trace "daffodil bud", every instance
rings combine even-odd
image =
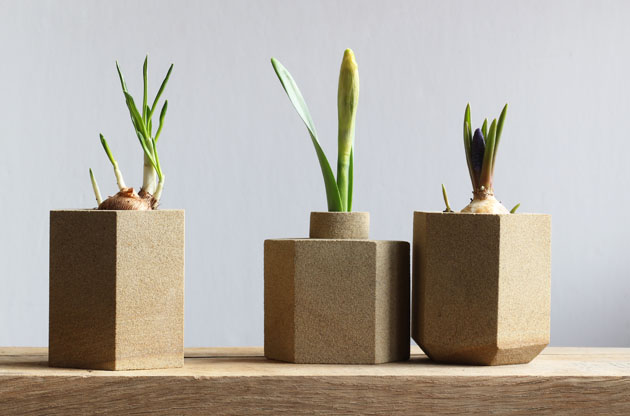
[[[341,155],[349,157],[353,142],[355,120],[359,95],[359,80],[358,67],[352,50],[346,48],[344,55],[340,71],[338,90],[338,109],[339,135],[339,155]]]
[[[349,208],[349,201],[348,194],[350,171],[350,162],[354,139],[356,113],[358,104],[359,92],[359,80],[358,67],[352,50],[346,48],[340,70],[338,89],[338,158],[337,181],[338,186],[342,203],[345,209]]]

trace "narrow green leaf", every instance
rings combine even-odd
[[[132,119],[132,122],[134,126],[134,130],[138,138],[141,142],[144,142],[144,138],[142,134],[139,130],[135,128],[135,121],[134,123]]]
[[[464,122],[467,122],[470,126],[471,122],[471,114],[470,105],[468,102],[465,111],[465,117]]]
[[[464,143],[466,159],[469,173],[473,187],[476,189],[476,183],[475,176],[472,165],[471,156],[471,147],[472,137],[470,133],[470,127],[469,123],[465,119],[463,129]]]
[[[503,128],[506,115],[507,114],[508,104],[506,103],[500,115],[497,127],[496,140],[495,139],[493,158],[493,164],[492,162],[493,170],[495,164],[496,156]]]
[[[120,81],[123,92],[127,92],[127,88],[126,83],[123,76],[118,63],[116,60],[116,66]]]
[[[115,165],[116,162],[114,158],[106,140],[102,134],[99,134],[101,143],[112,165]]]
[[[157,164],[154,158],[153,153],[149,148],[142,138],[141,134],[138,133],[138,137],[142,148],[145,154],[149,160],[152,166],[156,171],[157,173]]]
[[[156,143],[160,136],[162,129],[165,116],[168,106],[168,100],[165,100],[165,101],[162,108],[159,119],[159,124],[158,129],[155,136],[155,142],[156,140]]]
[[[487,119],[484,119],[484,121],[481,128],[484,139],[486,139],[488,135],[487,126]]]
[[[271,61],[273,68],[293,106],[303,121],[312,136],[317,137],[316,130],[306,103],[294,79],[282,64],[273,57]]]
[[[339,191],[333,172],[327,159],[319,143],[313,122],[310,113],[302,95],[296,83],[290,74],[280,62],[273,58],[271,60],[274,70],[293,106],[306,126],[317,154],[325,184],[328,206],[328,211],[342,211],[343,207]]]
[[[466,158],[472,185],[473,185],[473,188],[476,188],[476,184],[474,172],[472,167],[471,154],[472,133],[471,122],[471,114],[470,105],[468,102],[466,107],[465,112],[463,131],[465,151]]]
[[[144,153],[147,157],[154,168],[157,172],[157,165],[153,155],[154,153],[154,148],[152,140],[148,138],[136,127],[137,121],[134,121],[134,117],[132,115],[132,122],[134,125],[135,131],[140,143]],[[129,104],[130,113],[134,113],[131,109],[136,107],[133,103]],[[135,120],[139,117],[137,114],[137,108],[135,112],[136,115]],[[140,122],[140,128],[142,125]]]
[[[129,93],[125,92],[126,102],[136,129],[140,131],[145,141],[149,139],[149,136],[145,126],[142,120],[142,118],[135,104],[133,97]]]
[[[173,69],[173,64],[171,64],[163,81],[157,93],[149,113],[149,118],[151,118],[154,112],[157,107],[157,104],[167,84]]]
[[[517,209],[519,208],[521,204],[519,203],[515,205],[510,211],[511,215],[512,214],[516,213]]]
[[[146,126],[148,126],[147,119],[148,114],[147,101],[148,78],[147,74],[148,54],[145,58],[143,66],[143,97],[142,114],[142,118]]]
[[[347,206],[347,211],[350,212],[352,211],[353,189],[353,161],[354,145],[353,147],[350,154],[349,164],[348,185],[348,190],[347,199],[348,197]]]
[[[159,118],[160,124],[163,123],[168,106],[168,100],[165,100],[165,101],[162,107]]]
[[[156,143],[156,139],[152,139],[153,150],[155,157],[155,163],[154,168],[156,171],[158,175],[159,180],[161,181],[163,176],[162,174],[161,167],[157,150]]]
[[[116,60],[116,66],[125,98],[125,102],[128,108],[131,117],[132,123],[144,150],[148,150],[145,142],[145,138],[149,136],[147,133],[146,128],[136,106],[132,96],[128,93],[125,81],[119,66],[118,62]]]
[[[492,166],[496,133],[497,121],[495,118],[492,123],[487,137],[486,138],[486,144],[481,174],[480,177],[480,184],[478,185],[483,185],[487,189],[491,188],[492,182]]]

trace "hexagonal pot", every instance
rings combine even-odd
[[[265,241],[264,250],[264,319],[264,344],[265,356],[270,359],[299,363],[371,364],[409,359],[409,243],[399,241],[368,241],[369,217],[368,213],[313,213],[311,215],[310,239],[274,239]]]
[[[549,342],[550,330],[551,221],[550,215],[530,214],[514,214],[504,215],[414,212],[413,260],[412,337],[429,357],[440,362],[491,365],[527,363],[539,354]]]
[[[69,210],[50,212],[50,271],[49,366],[112,370],[163,368],[183,366],[184,261],[185,219],[183,210],[130,211]]]

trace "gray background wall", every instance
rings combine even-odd
[[[630,149],[630,80],[630,2],[514,1],[211,1],[0,1],[0,345],[47,345],[48,246],[48,210],[62,208],[88,208],[94,205],[87,169],[93,167],[104,193],[114,193],[115,180],[97,139],[99,131],[107,136],[129,184],[141,183],[141,156],[120,91],[113,61],[118,58],[133,93],[141,95],[141,65],[145,53],[150,53],[149,78],[154,92],[171,61],[176,65],[168,88],[169,112],[160,143],[161,161],[168,177],[162,207],[187,209],[186,342],[188,346],[261,345],[263,341],[263,239],[307,235],[309,211],[326,209],[324,189],[316,158],[303,125],[291,107],[268,62],[272,55],[281,60],[295,76],[308,102],[329,158],[336,159],[336,85],[343,49],[353,47],[360,67],[361,91],[356,143],[355,210],[371,211],[373,238],[411,240],[413,210],[443,210],[439,183],[446,182],[454,207],[465,207],[471,191],[463,154],[461,128],[464,106],[470,100],[475,125],[487,117],[497,117],[506,100],[511,104],[496,170],[496,193],[509,207],[521,201],[523,211],[553,214],[552,345],[630,346],[630,261],[628,257]]]

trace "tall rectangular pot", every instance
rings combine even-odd
[[[272,359],[298,363],[369,364],[409,359],[410,324],[409,309],[410,288],[409,265],[409,242],[341,239],[283,239],[264,241],[264,311],[265,357]]]
[[[513,214],[505,215],[415,212],[412,256],[413,276],[412,337],[430,358],[444,362],[490,365],[525,363],[531,361],[549,343],[550,331],[551,229],[551,216],[538,214]]]
[[[64,210],[50,212],[49,366],[113,370],[183,367],[184,265],[185,215],[182,210],[130,211]]]

